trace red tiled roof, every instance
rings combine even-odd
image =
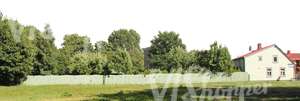
[[[286,55],[288,56],[288,58],[294,61],[299,60],[300,60],[300,53],[290,53]]]
[[[240,56],[234,59],[237,59],[249,56],[257,53],[268,48],[275,46],[275,44],[274,44],[272,45],[271,45],[264,47],[260,49],[254,50],[246,54]]]

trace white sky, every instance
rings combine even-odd
[[[43,0],[0,0],[0,9],[4,15],[17,20],[23,24],[36,26],[42,30],[46,23],[50,24],[56,38],[56,44],[59,48],[65,34],[78,33],[82,35],[86,35],[90,37],[92,42],[102,40],[106,40],[109,34],[114,30],[122,28],[132,28],[139,32],[141,36],[141,47],[146,47],[150,46],[150,41],[160,31],[173,31],[178,32],[189,50],[194,49],[207,49],[212,42],[216,40],[229,48],[231,53],[234,57],[241,55],[247,52],[250,44],[255,49],[257,43],[262,42],[263,46],[275,43],[285,51],[289,49],[293,52],[300,52],[300,1],[292,0],[206,0],[117,0]]]

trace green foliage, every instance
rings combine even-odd
[[[111,73],[122,74],[132,74],[133,72],[133,65],[131,59],[131,58],[128,52],[122,49],[117,49],[116,51],[112,51],[108,53],[108,68],[113,72]]]
[[[70,59],[73,58],[71,57],[75,55],[65,54],[67,53],[64,49],[60,48],[59,50],[58,48],[58,53],[56,53],[60,55],[57,56],[58,64],[58,68],[56,68],[58,76],[59,75],[61,75],[70,74],[71,70],[70,70],[69,66],[71,63]]]
[[[89,57],[85,54],[76,54],[76,55],[72,57],[70,61],[71,61],[71,64],[69,66],[70,70],[70,74],[75,75],[87,75],[91,73],[91,69],[88,67],[89,63]]]
[[[72,57],[70,61],[71,61],[70,68],[70,74],[75,75],[81,75],[98,74],[102,74],[103,70],[103,69],[107,64],[106,65],[107,61],[106,56],[104,54],[91,52],[92,53],[81,53],[77,54],[73,57]]]
[[[26,80],[26,76],[30,73],[31,70],[33,57],[32,54],[28,48],[29,47],[26,47],[24,43],[20,42],[20,40],[15,40],[14,35],[16,35],[17,33],[12,33],[19,29],[23,26],[20,26],[16,21],[18,27],[17,28],[13,28],[9,25],[11,24],[15,24],[16,23],[12,23],[7,19],[0,19],[0,78],[0,84],[3,85],[16,85],[21,83]],[[20,35],[20,33],[18,33],[18,35]]]
[[[200,50],[202,51],[197,51],[196,54],[197,59],[195,64],[203,67],[209,67],[209,62],[208,64],[209,58],[209,54],[210,56],[209,51],[210,50]]]
[[[133,65],[133,70],[131,71],[135,74],[142,73],[144,69],[144,56],[143,52],[139,49],[137,48],[135,48],[133,49],[129,51],[128,51],[131,61]]]
[[[209,50],[196,51],[186,52],[186,47],[177,33],[173,32],[160,32],[151,42],[151,46],[145,50],[147,50],[147,60],[149,60],[149,68],[144,68],[144,53],[140,46],[140,36],[134,29],[120,29],[112,32],[108,39],[108,42],[102,41],[96,42],[94,47],[87,36],[81,36],[77,34],[65,35],[62,49],[57,49],[54,43],[55,39],[49,25],[46,25],[43,32],[39,31],[35,26],[24,26],[15,21],[4,18],[3,19],[0,11],[0,84],[5,85],[15,85],[23,82],[28,74],[37,75],[48,75],[53,74],[66,75],[64,74],[80,75],[101,74],[106,76],[112,74],[137,74],[141,73],[148,74],[152,71],[155,70],[166,72],[185,72],[188,70],[199,71],[205,68],[214,73],[221,72],[231,73],[236,71],[233,64],[227,47],[223,47],[216,42],[211,45]]]
[[[210,50],[206,50],[198,52],[197,57],[198,57],[197,62],[197,64],[201,66],[201,67],[205,67],[211,71],[213,73],[222,72],[229,73],[227,74],[237,71],[234,66],[233,61],[232,63],[231,57],[227,48],[220,45],[216,42],[215,42],[211,45],[210,46]]]
[[[97,53],[90,53],[90,59],[88,67],[92,70],[91,74],[102,74],[104,73],[104,69],[107,65],[107,61],[108,61],[106,56],[105,54]]]
[[[102,52],[113,51],[114,50],[112,46],[113,45],[111,45],[108,43],[104,41],[99,41],[95,43],[95,51],[98,52]]]
[[[169,72],[182,72],[180,73],[191,72],[189,70],[191,66],[195,65],[196,59],[197,59],[196,55],[196,51],[187,52],[186,50],[181,47],[177,47],[172,49],[171,50],[167,55],[168,65],[168,66],[170,66],[165,69],[166,70]]]
[[[0,12],[0,20],[2,20],[3,15],[1,11]]]
[[[93,48],[91,42],[90,44],[90,39],[86,36],[81,36],[77,34],[72,34],[70,35],[66,35],[64,38],[63,46],[62,50],[66,51],[65,52],[65,54],[69,54],[73,55],[77,53],[85,52],[89,52],[92,51]]]
[[[121,30],[113,31],[111,35],[109,36],[108,41],[114,48],[117,48],[126,49],[127,51],[132,49],[137,48],[139,49],[140,37],[138,33],[134,30],[130,29],[131,30],[123,29],[119,29]]]
[[[57,59],[58,57],[58,50],[55,45],[54,42],[55,39],[54,38],[52,34],[52,32],[49,25],[46,25],[45,27],[45,31],[41,33],[35,33],[34,43],[36,47],[36,51],[34,64],[32,74],[35,75],[44,75],[55,74],[57,73],[58,63]]]
[[[173,71],[177,71],[177,69],[182,69],[180,70],[184,69],[186,70],[188,68],[189,56],[188,52],[184,49],[180,47],[178,47],[171,49],[171,51],[167,54],[167,58],[169,66],[167,67],[167,71],[169,71],[169,72],[173,70]]]
[[[63,45],[62,43],[63,47],[59,50],[59,55],[58,59],[62,65],[62,67],[58,68],[59,74],[68,74],[73,72],[72,69],[71,63],[70,59],[74,57],[77,54],[83,53],[87,53],[92,52],[93,48],[91,42],[90,44],[90,39],[86,36],[81,36],[77,34],[72,34],[70,35],[65,35]],[[89,73],[84,73],[81,71],[76,71],[78,72],[74,74],[87,74]],[[86,71],[84,72],[89,72],[87,71]],[[76,67],[78,67],[77,65]],[[85,68],[84,66],[83,68]]]
[[[158,36],[154,38],[151,42],[152,43],[149,51],[150,65],[151,68],[155,68],[159,69],[166,68],[170,67],[170,64],[168,64],[168,54],[173,48],[180,47],[185,50],[185,45],[181,42],[183,41],[179,38],[179,34],[178,34],[174,32],[159,32]]]
[[[132,71],[134,74],[141,73],[144,67],[144,55],[141,49],[140,48],[139,43],[140,45],[140,35],[134,30],[130,29],[130,30],[125,29],[121,29],[119,30],[111,32],[113,33],[109,36],[108,41],[108,45],[102,42],[102,45],[99,45],[105,47],[105,49],[115,50],[117,49],[121,49],[125,50],[129,53],[131,61],[132,61],[133,67]],[[112,48],[114,49],[109,49]],[[110,46],[112,47],[109,47]]]
[[[198,54],[198,50],[193,50],[189,52],[188,53],[189,60],[188,65],[191,66],[197,65],[197,61],[198,57],[197,58]]]

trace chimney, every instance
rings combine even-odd
[[[249,51],[252,51],[252,46],[249,46]]]
[[[291,52],[289,49],[287,52],[287,54],[288,56]]]
[[[260,50],[262,48],[262,44],[260,43],[258,43],[257,46],[257,50]]]

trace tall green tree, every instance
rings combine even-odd
[[[73,34],[69,35],[65,35],[63,44],[61,45],[63,46],[59,51],[60,54],[58,59],[63,66],[62,67],[58,69],[60,75],[61,74],[70,74],[72,73],[71,66],[70,68],[71,63],[70,59],[77,54],[83,53],[87,53],[92,52],[93,48],[91,42],[90,44],[90,39],[86,36],[81,36],[77,34]]]
[[[121,49],[125,50],[129,53],[131,60],[133,64],[133,72],[137,73],[141,72],[144,68],[144,55],[142,50],[139,45],[140,43],[140,36],[135,30],[131,29],[129,30],[125,29],[121,29],[119,30],[113,31],[111,35],[109,36],[108,40],[108,44],[109,44],[115,49]]]
[[[214,42],[210,47],[208,58],[208,67],[210,71],[214,73],[219,72],[223,72],[230,73],[235,71],[234,65],[231,59],[231,57],[227,48],[228,47],[224,47],[220,45],[216,42]]]
[[[171,64],[168,64],[168,58],[167,60],[168,54],[173,48],[180,47],[185,50],[185,46],[186,47],[182,42],[182,40],[183,39],[179,38],[179,34],[176,33],[171,31],[172,32],[159,32],[158,36],[154,37],[154,39],[150,42],[152,43],[150,49],[149,49],[150,67],[153,68],[161,69],[163,68],[167,68],[171,66]]]
[[[58,60],[57,62],[58,54],[58,50],[54,43],[55,38],[54,40],[53,34],[51,30],[49,25],[47,24],[44,29],[44,32],[38,33],[35,36],[34,43],[36,47],[35,61],[34,64],[32,74],[35,75],[44,75],[55,74],[59,71],[55,69],[59,68],[58,67]]]
[[[26,80],[26,76],[30,73],[32,65],[33,56],[32,54],[24,44],[18,40],[15,40],[14,35],[18,33],[14,33],[12,32],[17,32],[21,26],[20,25],[16,25],[18,29],[11,28],[10,24],[11,24],[9,20],[7,19],[3,19],[1,16],[0,23],[0,78],[0,84],[3,85],[14,85],[19,84]]]

